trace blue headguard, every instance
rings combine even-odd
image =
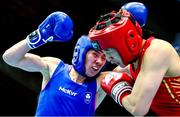
[[[173,44],[172,44],[175,49],[180,56],[180,44],[176,43],[175,43]]]
[[[173,41],[172,45],[180,56],[180,33],[179,33],[177,34],[176,35],[176,36],[174,40]]]
[[[86,72],[85,68],[85,64],[86,54],[89,50],[93,49],[92,45],[89,38],[87,38],[89,37],[84,35],[80,37],[77,42],[75,46],[74,51],[72,62],[72,64],[75,70],[81,75],[85,77],[89,77],[84,73]]]

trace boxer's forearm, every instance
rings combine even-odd
[[[27,44],[26,40],[27,39],[23,40],[14,45],[5,51],[3,55],[3,60],[7,63],[11,65],[15,64],[23,58],[26,53],[30,50],[29,46]]]

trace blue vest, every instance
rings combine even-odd
[[[86,81],[81,85],[74,82],[70,79],[69,72],[70,65],[66,64],[65,63],[61,61],[55,71],[51,78],[46,86],[40,93],[38,104],[35,116],[90,116],[94,115],[95,111],[95,105],[96,85],[96,81],[95,79],[91,81],[87,82]]]

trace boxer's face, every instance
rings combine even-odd
[[[86,55],[85,65],[86,69],[86,74],[87,76],[92,77],[94,76],[102,69],[106,62],[106,58],[104,53],[101,51],[89,50]]]
[[[123,63],[121,58],[116,49],[110,48],[103,50],[104,54],[105,53],[107,61],[111,62],[113,64],[120,65],[121,67],[125,67],[125,65]]]

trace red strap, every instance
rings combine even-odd
[[[123,107],[122,100],[122,99],[131,93],[131,91],[128,91],[124,92],[120,97],[120,101],[119,99],[120,105],[122,105]]]

